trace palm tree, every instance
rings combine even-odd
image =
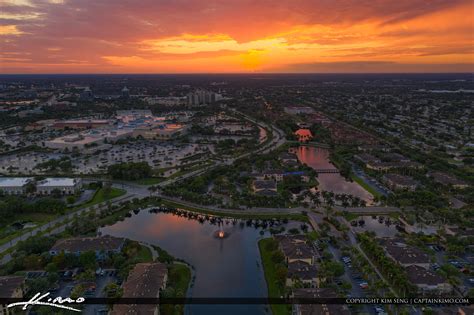
[[[329,217],[332,212],[332,207],[331,207],[328,205],[327,205],[323,208],[325,209],[326,217],[329,221]]]

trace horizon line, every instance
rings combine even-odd
[[[149,73],[145,72],[115,73],[109,73],[105,72],[101,73],[33,73],[0,73],[0,76],[27,75],[263,75],[282,75],[280,74],[289,75],[310,75],[319,74],[317,75],[326,74],[347,74],[351,75],[353,74],[357,75],[370,74],[404,74],[408,75],[413,74],[469,74],[474,75],[474,71],[467,71],[465,72],[214,72],[193,72],[185,73],[187,72],[171,73]]]

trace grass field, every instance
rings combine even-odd
[[[268,297],[278,298],[284,296],[284,288],[278,285],[276,273],[275,263],[271,259],[272,252],[267,250],[266,247],[267,244],[273,240],[270,238],[259,240],[258,245],[263,265],[266,282],[267,283]],[[286,315],[290,314],[290,310],[288,305],[280,304],[272,304],[271,307],[273,315]]]
[[[351,174],[351,179],[354,181],[370,193],[375,197],[380,198],[378,197],[382,197],[382,194],[380,193],[369,185],[365,183],[362,179],[353,174]]]
[[[186,293],[188,289],[191,279],[191,270],[187,265],[176,262],[168,266],[168,286],[165,295],[171,295],[166,297],[174,297],[179,298],[186,297]],[[160,314],[169,315],[182,315],[184,312],[184,305],[176,305],[164,304],[160,306]]]
[[[109,200],[122,196],[126,194],[125,190],[112,187],[109,194],[104,194],[104,189],[102,188],[96,191],[93,198],[87,202],[76,206],[70,209],[75,210],[76,210],[80,208],[89,207],[103,202]]]
[[[151,250],[146,246],[142,245],[141,245],[140,250],[137,254],[135,258],[141,262],[153,262]]]

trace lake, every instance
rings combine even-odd
[[[214,235],[220,228],[207,221],[202,222],[168,213],[151,213],[144,209],[141,212],[113,225],[100,228],[100,233],[119,237],[123,237],[156,245],[167,251],[176,258],[181,258],[195,267],[195,280],[194,285],[190,291],[192,297],[267,297],[267,289],[258,249],[257,242],[260,238],[269,236],[269,232],[265,231],[264,236],[260,235],[261,228],[237,224],[223,224],[223,229],[229,236],[224,239],[218,239]],[[263,305],[187,305],[185,314],[269,314],[269,309]],[[292,227],[300,225],[296,222],[291,222],[286,225],[287,230]]]

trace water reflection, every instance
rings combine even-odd
[[[323,191],[331,191],[337,194],[342,194],[342,193],[354,195],[367,202],[367,204],[371,204],[373,199],[372,195],[355,182],[348,182],[342,175],[335,173],[328,174],[318,174],[319,189]],[[296,152],[297,156],[301,163],[307,164],[309,166],[314,169],[337,169],[329,160],[329,153],[328,149],[305,146],[299,146]]]
[[[222,230],[208,221],[201,221],[178,216],[168,213],[150,213],[146,210],[111,226],[103,227],[100,231],[105,234],[132,239],[158,245],[175,257],[183,259],[195,267],[195,282],[190,294],[194,297],[266,297],[267,291],[256,240],[262,237],[259,232],[263,229],[247,225],[242,221],[232,224],[228,224],[222,229],[228,237],[217,239],[215,237],[216,230]],[[186,314],[265,314],[269,312],[265,305],[190,305],[186,307]],[[287,229],[292,228],[293,223],[286,225]],[[269,235],[268,232],[264,232],[264,237]]]

